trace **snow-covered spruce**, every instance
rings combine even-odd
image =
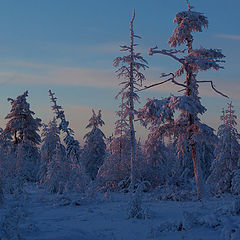
[[[58,143],[55,147],[55,152],[51,159],[52,160],[48,162],[47,167],[47,171],[44,184],[49,192],[54,193],[62,194],[64,191],[66,187],[66,185],[69,179],[70,171],[70,167],[68,161],[67,163],[65,147],[62,144]]]
[[[85,171],[83,161],[81,157],[82,152],[80,148],[79,142],[73,137],[74,133],[74,131],[70,128],[69,127],[69,122],[65,119],[65,114],[61,106],[57,105],[57,98],[56,98],[54,93],[50,90],[49,89],[49,94],[51,101],[53,104],[52,109],[56,115],[56,118],[60,120],[59,127],[59,129],[65,133],[64,142],[66,145],[66,156],[67,160],[69,163],[70,171],[69,178],[66,184],[66,191],[75,192],[84,191],[88,180]]]
[[[129,132],[125,133],[121,134],[123,135],[111,137],[110,139],[107,139],[107,152],[104,163],[100,168],[98,172],[97,179],[98,189],[105,191],[109,190],[112,191],[119,191],[129,192],[129,188],[131,183],[130,175],[131,171],[131,166],[129,160],[131,156],[131,152],[130,139]],[[135,184],[134,189],[136,189],[140,181],[145,181],[146,185],[144,190],[147,191],[151,188],[151,183],[147,181],[149,177],[150,172],[147,166],[146,160],[144,154],[142,150],[142,146],[139,140],[136,144],[136,180]]]
[[[92,128],[90,132],[87,133],[84,137],[85,143],[83,151],[83,159],[86,171],[86,172],[92,180],[95,180],[98,172],[99,167],[100,168],[104,161],[106,151],[105,136],[103,132],[98,128],[104,125],[104,121],[102,119],[101,111],[100,109],[97,115],[96,114],[94,110],[92,110],[92,116],[89,121],[89,124],[85,127],[88,128]]]
[[[129,126],[127,118],[124,114],[124,108],[125,104],[123,103],[123,99],[121,99],[121,103],[119,106],[120,110],[116,112],[118,118],[115,124],[114,134],[106,139],[106,155],[104,163],[100,168],[98,173],[97,180],[98,186],[101,190],[114,191],[118,190],[119,182],[124,179],[129,178],[130,174],[131,164],[129,160],[131,157],[131,146],[130,141]]]
[[[60,135],[60,131],[57,125],[56,119],[54,118],[53,120],[48,123],[48,125],[44,124],[43,123],[42,140],[42,144],[40,154],[41,152],[41,160],[38,174],[40,183],[44,183],[46,178],[48,166],[53,159],[53,157],[56,153],[56,151],[57,145],[61,144]]]
[[[232,102],[227,105],[228,106],[227,110],[223,112],[221,119],[223,122],[223,124],[219,126],[218,131],[219,142],[215,150],[215,158],[211,168],[211,174],[208,179],[208,182],[213,184],[216,191],[221,192],[229,192],[234,191],[236,194],[239,190],[238,173],[238,162],[240,154],[240,146],[238,142],[240,136],[237,131],[236,126],[236,116],[234,112]]]
[[[35,181],[36,179],[38,169],[39,159],[40,158],[39,153],[37,146],[42,141],[38,133],[39,129],[41,125],[41,119],[37,118],[33,118],[34,112],[30,110],[30,106],[26,99],[28,96],[28,90],[22,95],[18,96],[16,99],[8,98],[11,104],[11,109],[9,114],[4,118],[9,120],[4,131],[5,134],[13,138],[12,143],[12,151],[14,152],[17,159],[17,164],[18,170],[26,180],[31,181]]]
[[[136,162],[135,164],[136,158],[136,143],[134,125],[134,121],[135,109],[134,105],[135,101],[138,101],[139,97],[134,91],[138,89],[137,86],[142,86],[142,81],[145,80],[145,76],[140,71],[140,69],[147,69],[147,61],[142,57],[140,53],[135,53],[135,48],[136,44],[134,42],[135,38],[141,38],[134,34],[133,24],[135,17],[135,12],[134,10],[132,18],[130,22],[130,44],[128,47],[127,45],[121,46],[121,50],[130,53],[127,55],[122,57],[118,57],[114,59],[113,65],[118,68],[117,73],[119,78],[123,77],[124,81],[120,84],[124,86],[118,94],[118,96],[121,95],[122,102],[123,108],[123,113],[126,119],[128,116],[129,126],[130,141],[131,151],[131,173],[130,177],[131,179],[131,183],[130,188],[133,189],[135,185],[136,179]]]
[[[148,51],[150,55],[158,53],[168,56],[175,60],[180,64],[180,68],[173,74],[163,74],[163,77],[170,77],[157,85],[170,81],[177,85],[182,87],[185,95],[176,97],[174,96],[160,100],[149,100],[142,110],[140,110],[140,116],[143,120],[144,124],[149,124],[156,127],[159,135],[166,136],[177,136],[175,143],[178,160],[177,172],[180,177],[187,167],[191,177],[194,173],[197,189],[198,197],[200,200],[203,189],[204,174],[209,171],[200,168],[209,166],[209,163],[203,165],[201,162],[200,152],[203,144],[210,145],[214,143],[215,139],[213,129],[200,122],[198,115],[203,113],[207,110],[201,105],[198,89],[199,83],[204,82],[209,82],[215,91],[226,96],[215,89],[211,81],[200,81],[196,79],[198,71],[205,71],[211,69],[217,70],[223,68],[219,63],[223,62],[224,56],[219,49],[206,49],[201,47],[200,49],[193,49],[193,32],[200,32],[208,26],[208,20],[202,13],[191,11],[192,7],[188,4],[188,11],[183,11],[176,14],[174,21],[177,25],[169,41],[170,46],[175,48],[179,45],[186,44],[187,48],[187,55],[184,55],[185,50],[179,50],[175,49],[167,50],[158,50],[156,46]],[[185,81],[182,83],[175,80],[185,73]],[[180,115],[174,119],[174,113],[180,110]],[[193,163],[190,165],[190,160]],[[210,150],[206,148],[204,150]]]

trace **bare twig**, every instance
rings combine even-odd
[[[155,84],[153,84],[149,86],[144,86],[144,88],[138,90],[137,92],[145,90],[150,88],[153,87],[160,85],[169,81],[173,79],[170,78],[168,79],[163,81]]]
[[[171,73],[167,74],[163,73],[160,78],[170,76],[171,74],[171,77],[161,82],[153,84],[149,86],[144,86],[144,88],[142,89],[140,89],[137,91],[136,92],[142,91],[150,88],[153,87],[163,84],[169,81],[170,81],[177,85],[181,86],[185,88],[189,88],[188,86],[177,82],[175,79],[175,77],[173,73]]]
[[[216,89],[213,83],[214,82],[210,80],[206,80],[204,81],[195,81],[198,83],[210,83],[213,90],[219,94],[227,98],[229,98],[229,97]]]

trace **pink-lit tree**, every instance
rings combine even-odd
[[[149,98],[144,108],[140,110],[139,115],[145,125],[150,124],[156,133],[162,137],[172,135],[176,136],[176,149],[179,160],[177,169],[181,169],[182,173],[190,171],[185,168],[191,169],[190,163],[192,162],[197,189],[198,200],[201,198],[201,186],[199,174],[201,174],[199,168],[201,164],[199,161],[199,152],[203,143],[212,144],[215,140],[213,129],[201,123],[198,115],[205,112],[206,108],[201,104],[198,89],[200,83],[210,83],[212,88],[218,93],[226,97],[226,96],[217,90],[211,81],[201,81],[196,79],[198,71],[206,71],[210,69],[218,70],[223,68],[220,64],[223,60],[224,56],[219,49],[207,49],[202,47],[198,49],[193,49],[193,32],[202,32],[203,28],[208,28],[208,19],[201,13],[192,11],[193,8],[187,0],[188,10],[180,12],[175,15],[174,23],[178,24],[168,42],[173,49],[167,50],[160,50],[156,47],[149,49],[149,55],[161,54],[169,57],[176,61],[180,64],[180,68],[174,73],[166,74],[161,74],[168,79],[161,82],[144,88],[145,89],[171,81],[174,84],[183,88],[179,90],[184,92],[183,96],[172,96],[159,100],[155,99],[151,100]],[[186,44],[187,49],[177,50],[176,47]],[[179,77],[185,75],[184,82],[180,82]],[[181,113],[176,119],[174,114],[176,111]]]
[[[120,83],[123,87],[117,96],[121,95],[122,103],[122,113],[125,119],[128,118],[130,140],[131,152],[131,172],[130,177],[131,181],[130,188],[132,191],[136,183],[136,143],[134,125],[134,116],[136,112],[134,104],[139,98],[135,91],[142,86],[142,82],[145,80],[145,76],[140,72],[140,69],[147,69],[147,61],[142,57],[140,53],[135,53],[135,47],[138,45],[134,43],[135,38],[141,38],[134,34],[133,24],[135,17],[135,11],[133,11],[133,15],[130,24],[130,44],[128,45],[120,46],[122,51],[128,52],[129,54],[125,56],[115,58],[113,65],[118,68],[117,73],[118,78],[124,78],[124,81]]]
[[[66,189],[70,191],[84,191],[85,189],[86,184],[87,180],[86,176],[83,162],[81,156],[81,151],[79,143],[74,137],[74,131],[69,127],[69,123],[66,119],[65,114],[62,107],[58,105],[57,104],[57,98],[56,98],[54,93],[50,90],[49,89],[49,94],[51,101],[53,104],[52,109],[55,113],[56,115],[56,119],[59,119],[60,121],[59,125],[59,129],[65,133],[64,142],[66,145],[66,156],[68,163],[69,161],[70,173],[69,178],[66,184]]]

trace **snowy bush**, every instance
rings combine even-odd
[[[130,218],[145,219],[147,216],[146,208],[145,210],[143,207],[142,201],[143,195],[144,184],[139,184],[135,193],[131,193],[131,199],[130,199],[127,211],[127,218]]]

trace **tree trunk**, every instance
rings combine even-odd
[[[196,157],[196,144],[194,143],[190,143],[191,153],[192,151],[192,157],[194,172],[195,179],[196,183],[197,191],[198,200],[202,199],[201,198],[201,194],[199,180],[198,165]],[[190,87],[191,79],[192,75],[190,71],[186,73],[186,85],[189,87]],[[189,112],[188,117],[189,121],[188,122],[188,126],[191,127],[194,123],[194,117]],[[192,89],[188,88],[187,87],[185,96],[191,96],[191,90]],[[191,129],[189,132],[189,136],[188,137],[191,142],[191,138],[193,133]]]
[[[134,115],[134,101],[133,97],[134,91],[134,67],[133,63],[134,59],[133,57],[134,53],[133,51],[134,45],[134,41],[133,22],[135,17],[135,13],[133,11],[133,16],[130,23],[130,46],[131,50],[130,52],[131,56],[130,71],[130,78],[129,101],[129,106],[130,110],[129,115],[130,138],[131,150],[131,170],[130,181],[131,179],[130,187],[130,191],[133,191],[136,183],[136,178],[135,159],[136,155],[135,153],[136,149],[135,136],[134,123],[133,125]]]

